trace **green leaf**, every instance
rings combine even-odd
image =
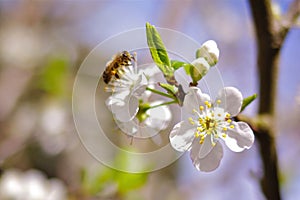
[[[175,70],[176,70],[184,66],[186,63],[181,61],[175,60],[171,60],[171,67]]]
[[[168,84],[169,83],[159,83],[159,86],[166,90],[168,93],[173,95],[176,96],[177,91],[178,93],[178,88],[176,86]]]
[[[175,70],[179,69],[179,68],[183,67],[187,75],[190,75],[190,68],[194,65],[192,65],[189,63],[188,63],[181,61],[175,60],[171,60],[171,67]]]
[[[241,112],[253,101],[257,98],[257,94],[253,94],[252,96],[247,97],[243,99],[242,107],[241,108]]]
[[[173,76],[174,71],[172,67],[171,68],[171,63],[169,59],[168,54],[160,36],[160,35],[154,26],[147,22],[146,25],[146,29],[147,41],[150,52],[153,60],[160,69],[164,74],[165,76],[169,77]]]

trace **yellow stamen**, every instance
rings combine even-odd
[[[227,134],[223,133],[222,136],[224,138],[226,138]]]
[[[200,136],[198,132],[195,132],[195,136],[196,138]]]
[[[233,129],[234,127],[234,125],[230,125],[230,128]]]
[[[197,127],[197,130],[201,132],[203,132],[203,129],[201,127]]]
[[[226,115],[226,118],[229,118],[231,116],[228,112]]]
[[[223,127],[223,131],[227,131],[227,127]]]
[[[195,123],[191,117],[188,118],[188,119],[190,123],[190,124],[194,125]]]
[[[199,142],[201,144],[203,144],[204,140],[201,139]]]
[[[221,103],[221,100],[217,100],[216,103],[219,104]]]
[[[230,119],[228,119],[227,122],[230,123],[233,121]]]
[[[205,109],[203,108],[205,107],[201,106],[198,108],[202,111]]]
[[[197,112],[196,109],[193,109],[193,112],[196,113]]]
[[[212,142],[212,146],[215,146],[217,144],[214,142]]]

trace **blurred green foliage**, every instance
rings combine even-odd
[[[64,96],[68,88],[67,89],[67,84],[68,68],[69,62],[66,58],[62,57],[56,57],[49,59],[49,60],[43,68],[40,75],[39,76],[37,82],[38,89],[51,95],[58,96]]]
[[[107,167],[105,167],[95,175],[92,177],[88,173],[86,169],[83,169],[81,173],[81,179],[82,187],[85,193],[93,196],[102,193],[107,187],[112,186],[116,186],[116,190],[114,191],[115,195],[123,197],[127,196],[130,192],[139,188],[145,185],[147,181],[148,175],[147,173],[143,173],[137,174],[124,172],[120,171]],[[121,154],[115,157],[115,163],[123,169],[128,169],[132,164],[129,159],[125,154]]]

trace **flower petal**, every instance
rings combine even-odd
[[[146,111],[146,115],[147,113],[149,116],[145,121],[144,123],[148,126],[157,130],[163,130],[167,128],[172,117],[171,111],[170,111],[169,107],[165,106],[161,106],[159,107],[153,108]],[[152,103],[151,102],[151,106],[158,105],[164,102],[162,101],[156,101]]]
[[[194,127],[187,122],[183,121],[181,122],[176,124],[171,132],[169,136],[170,142],[172,146],[175,150],[183,152],[184,151],[190,150],[192,142],[194,138],[195,127]]]
[[[130,93],[130,91],[128,90],[121,90],[123,91],[113,93],[106,101],[107,102],[105,102],[108,108],[112,111],[114,110],[114,106],[121,107],[119,106],[123,106],[125,105],[124,101],[128,96]]]
[[[205,157],[211,152],[214,147],[211,142],[211,135],[210,135],[206,136],[206,137],[203,143],[204,144],[197,144],[200,146],[199,155],[198,155],[200,159],[204,158]]]
[[[139,103],[137,98],[134,96],[128,96],[123,100],[119,99],[109,98],[107,103],[108,105],[111,104],[111,110],[117,120],[121,122],[127,122],[131,120],[135,116],[138,111],[138,107]]]
[[[195,142],[199,143],[198,142],[196,139],[193,143],[192,146],[192,150],[191,151],[190,156],[193,162],[193,164],[196,168],[196,169],[200,171],[209,172],[214,170],[218,167],[223,156],[223,150],[222,146],[218,141],[214,147],[205,157],[201,158],[199,157],[201,149],[199,145],[195,144],[194,143]]]
[[[131,120],[127,122],[122,122],[116,121],[119,128],[126,134],[130,136],[132,136],[136,134],[137,134],[138,130],[138,126],[137,126],[135,121],[133,120]]]
[[[150,65],[145,68],[140,68],[138,72],[138,74],[144,74],[147,78],[148,79],[149,79],[160,72],[159,68],[154,64],[148,64]]]
[[[254,135],[252,130],[247,123],[243,122],[233,122],[231,123],[235,126],[234,127],[233,129],[228,129],[228,137],[225,138],[225,143],[228,147],[230,149],[235,152],[240,152],[244,150],[245,149],[249,149],[252,145],[254,142]]]
[[[210,98],[208,94],[202,93],[200,89],[196,87],[190,87],[189,90],[184,99],[183,106],[184,111],[190,113],[190,114],[194,114],[193,109],[194,109],[198,110],[200,105],[204,106],[205,105],[204,102],[206,101],[210,101]]]
[[[219,91],[216,100],[221,100],[221,102],[219,105],[219,107],[223,108],[224,110],[233,116],[235,116],[240,112],[242,104],[243,98],[241,92],[237,89],[233,87],[226,87]]]

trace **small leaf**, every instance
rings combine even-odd
[[[187,75],[190,75],[190,68],[193,66],[189,63],[188,63],[181,61],[175,60],[171,60],[171,65],[174,70],[176,70],[182,67],[183,67]]]
[[[186,63],[181,61],[175,60],[171,60],[171,65],[174,70],[176,70],[184,66]]]
[[[146,25],[146,29],[147,41],[150,52],[153,60],[160,69],[164,74],[165,76],[169,77],[173,76],[173,72],[174,72],[173,68],[171,67],[171,63],[169,59],[168,54],[160,36],[160,35],[154,26],[147,22]]]
[[[160,86],[164,89],[170,94],[174,95],[175,96],[178,91],[178,88],[176,86],[165,83],[159,83],[159,87]]]
[[[253,101],[257,98],[257,94],[253,94],[252,96],[247,97],[243,99],[242,107],[241,108],[241,112]]]

